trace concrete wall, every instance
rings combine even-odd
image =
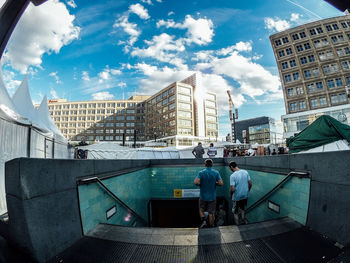
[[[6,163],[6,193],[9,216],[9,233],[12,241],[40,262],[44,262],[51,258],[71,245],[82,237],[76,181],[81,177],[90,176],[127,169],[161,165],[194,164],[203,164],[203,160],[192,159],[188,160],[76,160],[41,159],[18,158]],[[227,163],[231,160],[235,160],[241,168],[261,171],[280,172],[289,172],[290,170],[309,171],[312,177],[309,210],[307,224],[313,229],[345,245],[350,245],[350,221],[349,217],[350,205],[350,151],[343,152],[323,153],[248,157],[238,157],[230,159],[216,158],[215,163]]]
[[[77,178],[127,169],[148,166],[149,160],[69,160],[18,158],[6,163],[6,197],[8,206],[9,222],[9,239],[17,246],[28,253],[36,260],[40,262],[45,262],[62,251],[70,246],[82,237],[82,233],[76,184]]]
[[[311,184],[308,216],[306,225],[314,230],[331,238],[345,245],[350,245],[350,218],[349,214],[350,208],[350,151],[339,151],[337,152],[314,153],[302,154],[283,155],[248,157],[242,157],[225,159],[226,164],[232,160],[236,161],[240,167],[261,171],[275,171],[287,172],[291,170],[300,171],[309,171],[311,175]]]

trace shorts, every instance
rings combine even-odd
[[[199,199],[199,205],[200,209],[204,210],[205,211],[206,211],[211,214],[215,214],[216,210],[216,200],[211,201],[207,201]]]
[[[236,214],[240,213],[239,212],[239,209],[243,211],[245,211],[245,209],[247,205],[247,199],[248,198],[236,201],[233,200],[232,203],[232,212]]]

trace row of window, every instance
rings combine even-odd
[[[173,87],[168,90],[158,95],[151,100],[151,103],[154,104],[169,96],[169,94],[173,94],[175,92],[175,88]]]
[[[116,105],[118,108],[122,107],[126,107],[134,108],[136,104],[137,103],[89,103],[87,104],[74,104],[54,105],[49,105],[49,109],[52,110],[57,109],[55,110],[64,109],[76,109],[81,108],[79,109],[96,108],[106,108],[106,106],[109,108],[115,108]],[[144,103],[141,103],[137,104],[137,107],[143,107],[144,105]]]
[[[117,110],[111,109],[113,110],[74,110],[66,111],[67,110],[58,111],[60,110],[50,111],[51,114],[56,115],[76,115],[95,114],[127,114],[144,113],[144,110],[136,110],[138,111],[132,110]]]
[[[317,27],[309,29],[309,32],[311,36],[319,35],[324,33],[322,26],[317,26]],[[294,33],[291,36],[294,41],[298,41],[297,40],[306,38],[307,36],[305,32],[306,31],[300,31],[302,32]],[[290,42],[288,36],[284,36],[284,37],[275,40],[275,46],[278,46],[289,43]],[[337,30],[339,30],[339,27],[337,23],[333,23],[331,24],[325,25],[326,30],[329,32]],[[343,21],[339,23],[342,25],[342,28],[346,29],[350,27],[350,21]]]
[[[327,97],[323,96],[324,97],[314,98],[310,99],[309,102],[310,108],[312,109],[320,107],[328,106],[327,99]],[[330,105],[334,105],[347,102],[347,97],[345,93],[340,93],[338,94],[332,94],[328,97],[330,97]],[[303,101],[289,103],[289,108],[291,112],[299,111],[304,110],[307,108],[306,103],[306,101],[302,100]]]
[[[322,81],[317,81],[319,82],[310,83],[306,84],[306,89],[308,93],[313,93],[319,91],[323,91],[324,89],[324,85]],[[335,78],[333,79],[327,79],[326,82],[327,88],[330,90],[336,88],[345,86],[342,78]],[[298,95],[304,94],[304,91],[302,87],[292,87],[287,89],[287,93],[288,97],[292,97]],[[350,76],[346,76],[346,83],[350,85]]]

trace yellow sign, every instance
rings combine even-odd
[[[182,197],[182,193],[183,193],[182,189],[174,189],[174,197],[180,197],[181,198]]]

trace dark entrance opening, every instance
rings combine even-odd
[[[200,226],[199,209],[199,203],[198,198],[190,198],[186,199],[151,199],[149,202],[149,214],[150,218],[149,222],[151,227],[160,227],[183,228],[194,228]],[[217,211],[219,204],[224,203],[224,208],[227,216],[227,200],[223,197],[217,197]]]

